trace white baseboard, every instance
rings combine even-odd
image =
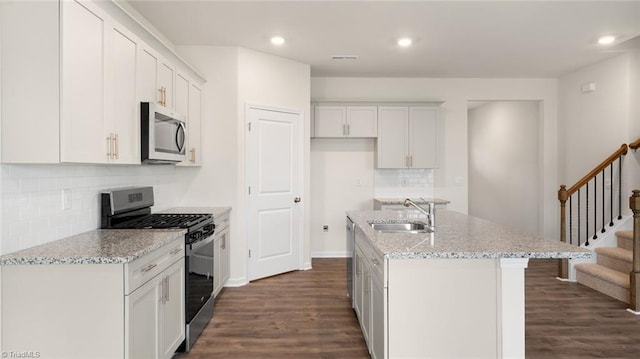
[[[312,258],[343,258],[350,257],[351,253],[344,251],[335,251],[331,252],[329,251],[325,251],[323,252],[312,252],[311,255]]]
[[[640,315],[640,312],[639,311],[635,311],[629,308],[628,307],[627,311],[635,315]]]
[[[228,279],[226,282],[224,286],[225,287],[239,287],[247,285],[249,282],[246,277],[242,277],[244,278]]]

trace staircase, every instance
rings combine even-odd
[[[602,247],[594,249],[597,255],[597,263],[591,263],[575,264],[577,282],[587,286],[626,303],[630,302],[630,277],[629,273],[632,271],[633,257],[632,247],[633,239],[633,231],[630,230],[616,231],[617,241],[617,247]]]

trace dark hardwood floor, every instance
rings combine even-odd
[[[214,317],[189,353],[179,358],[347,358],[352,359],[369,358],[357,321],[345,294],[345,259],[313,259],[313,270],[293,272],[260,280],[239,288],[227,288],[216,303]],[[555,279],[556,260],[530,260],[526,276],[526,354],[528,358],[640,358],[640,318],[625,311],[626,305],[579,284],[561,282]]]

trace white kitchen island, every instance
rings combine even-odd
[[[354,211],[346,213],[355,223],[354,285],[353,304],[372,358],[525,358],[525,324],[524,271],[530,258],[582,258],[591,256],[591,252],[580,248],[526,233],[473,217],[449,211],[437,211],[435,233],[382,233],[373,229],[369,223],[416,221],[415,214],[410,211]]]

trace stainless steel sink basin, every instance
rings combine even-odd
[[[370,224],[373,229],[379,232],[384,233],[429,233],[434,232],[432,228],[428,227],[426,223],[415,221],[410,222],[389,222],[379,223],[371,222]]]

